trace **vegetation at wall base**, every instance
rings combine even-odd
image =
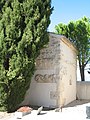
[[[34,73],[35,69],[35,61],[40,52],[41,49],[47,44],[49,39],[47,31],[47,29],[50,23],[50,16],[52,12],[53,8],[51,8],[51,0],[1,0],[0,3],[0,108],[1,110],[11,112],[16,110],[21,102],[24,100],[25,94],[30,85],[31,78]]]

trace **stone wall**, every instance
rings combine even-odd
[[[90,100],[90,82],[88,81],[80,82],[82,81],[77,81],[77,99],[81,99],[82,100],[83,99]]]
[[[60,57],[61,55],[60,60],[60,85],[58,86],[59,88],[57,89],[60,89],[60,101],[62,101],[58,103],[62,104],[60,103],[63,102],[65,104],[69,103],[74,100],[76,99],[76,78],[77,80],[76,75],[77,77],[76,72],[76,62],[77,64],[76,59],[76,51],[72,44],[67,39],[63,37],[61,41],[60,42]]]
[[[50,37],[49,42],[46,48],[42,49],[40,52],[40,54],[36,61],[36,71],[32,79],[31,83],[30,88],[27,92],[24,102],[25,104],[38,105],[42,105],[46,107],[57,107],[61,105],[62,104],[64,105],[76,99],[76,50],[72,44],[63,36],[50,33]]]

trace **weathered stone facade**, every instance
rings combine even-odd
[[[55,33],[50,33],[50,38],[49,43],[46,48],[42,49],[39,56],[36,61],[36,71],[32,79],[31,83],[30,88],[27,92],[24,102],[24,103],[34,105],[41,105],[51,107],[56,107],[67,104],[68,103],[76,99],[76,50],[66,37],[59,35],[53,34]]]

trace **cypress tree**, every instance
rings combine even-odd
[[[47,29],[50,23],[50,16],[52,12],[53,8],[51,8],[51,0],[1,0],[0,3],[0,106],[1,110],[6,110],[9,112],[14,111],[24,99],[25,94],[30,84],[31,78],[34,73],[35,69],[35,60],[39,54],[40,50],[44,47],[44,45],[48,43],[49,38],[48,37]]]

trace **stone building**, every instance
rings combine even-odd
[[[27,92],[24,102],[24,104],[43,106],[48,107],[57,107],[65,105],[76,99],[76,55],[77,57],[76,52],[77,52],[75,48],[65,36],[59,35],[52,33],[50,33],[50,37],[49,42],[46,48],[42,49],[39,56],[36,61],[36,71],[32,79],[29,90]]]

